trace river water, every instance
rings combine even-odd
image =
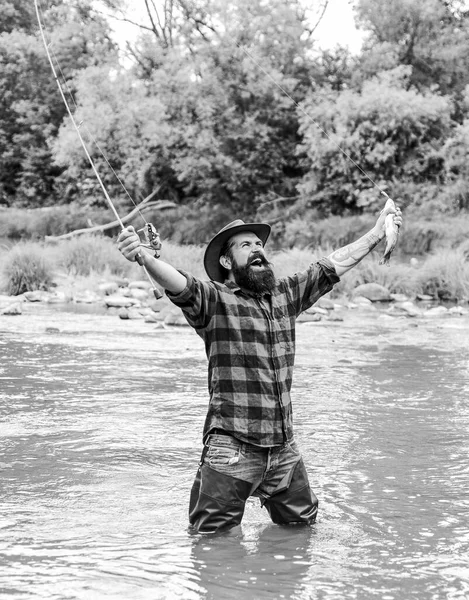
[[[201,448],[201,433],[207,405],[205,358],[201,341],[189,328],[159,329],[141,322],[120,320],[115,316],[66,312],[31,304],[23,316],[0,317],[0,598],[28,599],[250,599],[401,600],[469,599],[469,318],[459,317],[429,321],[386,317],[378,311],[368,314],[349,311],[343,322],[299,324],[294,407],[296,433],[320,507],[318,522],[311,528],[274,526],[256,500],[249,501],[242,526],[228,535],[204,538],[187,532],[187,503]]]

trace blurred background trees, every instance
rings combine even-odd
[[[321,52],[314,44],[314,29],[325,3],[299,0],[163,0],[159,3],[117,0],[42,0],[43,21],[71,103],[87,140],[89,130],[99,147],[89,142],[101,173],[121,210],[131,209],[131,202],[108,166],[109,161],[136,202],[154,192],[157,198],[172,199],[180,208],[166,221],[166,232],[180,241],[203,241],[212,230],[231,217],[269,218],[280,232],[291,219],[374,213],[383,201],[375,184],[412,210],[452,214],[469,208],[469,112],[469,12],[460,0],[356,0],[356,17],[365,37],[362,52],[354,57],[344,48]],[[105,204],[64,108],[39,38],[34,7],[19,0],[0,0],[0,206],[33,207],[63,204],[97,207]],[[137,34],[124,45],[117,45],[111,24],[120,20],[134,25]]]

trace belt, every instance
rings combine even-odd
[[[210,434],[221,435],[232,437],[233,437],[231,434],[222,429],[216,428],[215,428],[210,431]]]

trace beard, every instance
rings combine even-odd
[[[243,266],[239,266],[233,261],[232,270],[236,284],[240,287],[248,290],[257,295],[263,295],[267,293],[271,293],[275,285],[275,277],[271,263],[268,262],[263,255],[254,255],[251,259],[249,263]],[[258,269],[251,264],[255,259],[261,259],[263,269]]]

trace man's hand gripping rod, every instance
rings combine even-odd
[[[152,223],[147,222],[144,228],[140,229],[139,232],[144,230],[145,237],[147,242],[141,246],[153,250],[155,258],[160,258],[160,252],[162,245],[159,234]],[[143,269],[152,286],[154,296],[157,300],[161,298],[162,294],[156,286],[143,263],[143,259],[140,253],[135,256],[137,262]]]

